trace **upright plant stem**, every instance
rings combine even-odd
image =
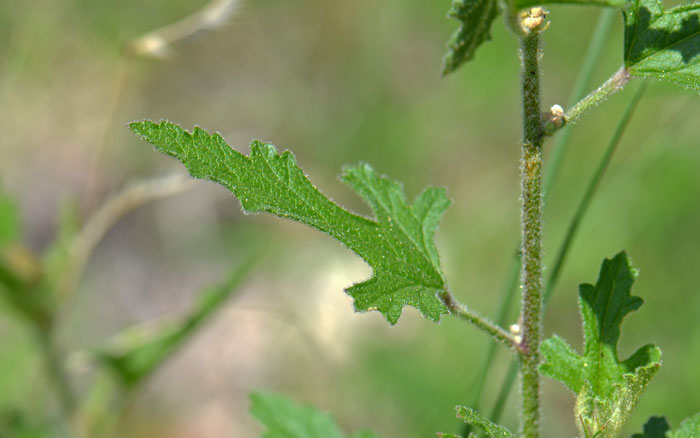
[[[524,132],[522,150],[521,175],[522,281],[522,337],[520,361],[522,405],[522,426],[521,435],[525,438],[537,438],[539,434],[539,347],[542,335],[541,315],[542,311],[542,205],[542,147],[544,134],[542,127],[540,110],[539,69],[539,33],[534,30],[521,37],[521,48],[522,66],[521,75],[522,87]]]
[[[576,211],[569,225],[566,237],[560,246],[554,263],[546,284],[543,306],[545,306],[551,297],[558,281],[561,270],[566,260],[566,256],[577,234],[579,222],[587,210],[598,186],[604,175],[610,161],[629,122],[647,86],[641,85],[628,105],[620,120],[601,160]],[[510,391],[517,369],[511,361],[503,384],[490,418],[494,422],[498,422],[502,411],[503,405]]]
[[[59,407],[68,428],[71,425],[76,406],[76,398],[65,370],[59,353],[48,330],[37,329],[37,335],[47,373],[51,380],[55,388],[59,403]]]
[[[567,107],[571,107],[585,96],[585,92],[590,85],[593,71],[598,62],[610,32],[612,25],[617,17],[617,10],[606,8],[601,11],[594,31],[592,35],[572,90],[567,102]],[[566,125],[555,137],[543,178],[543,188],[545,203],[552,187],[557,178],[570,144],[571,135],[573,128]],[[494,318],[495,323],[502,327],[506,326],[509,310],[518,285],[518,279],[521,267],[520,258],[520,243],[518,242],[515,254],[509,267],[505,285],[500,295],[500,307]],[[472,395],[471,406],[475,409],[479,410],[483,388],[495,357],[496,343],[489,343],[485,359],[470,390]],[[492,411],[491,419],[497,422],[513,383],[517,370],[512,362],[508,369],[497,400]],[[470,425],[466,424],[463,435],[467,436],[471,430]]]

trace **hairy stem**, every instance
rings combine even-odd
[[[585,96],[585,91],[589,86],[593,70],[597,64],[610,32],[612,25],[617,17],[617,11],[612,9],[604,9],[600,14],[594,31],[589,42],[585,55],[571,93],[567,101],[567,106],[571,107]],[[543,177],[543,188],[545,204],[558,175],[569,147],[573,127],[565,126],[555,137]],[[501,307],[494,319],[496,324],[503,326],[507,325],[508,310],[511,306],[518,284],[518,280],[521,267],[520,258],[520,243],[519,241],[514,252],[514,256],[508,271],[506,284],[501,294]],[[492,343],[488,347],[486,357],[471,388],[472,401],[470,406],[478,410],[481,401],[482,391],[489,371],[492,367],[496,345]],[[517,373],[515,362],[511,362],[501,387],[499,395],[492,412],[491,420],[497,423]],[[468,436],[471,428],[466,424],[463,435]]]
[[[566,237],[560,246],[552,269],[548,278],[545,290],[543,306],[546,306],[558,282],[560,272],[565,263],[567,254],[576,236],[580,219],[585,213],[595,193],[595,189],[604,175],[608,162],[612,157],[633,113],[636,109],[639,100],[644,92],[645,85],[642,85],[628,105],[623,116],[620,120],[602,158],[594,175],[589,183],[587,193],[582,199],[569,225]],[[512,362],[506,374],[498,399],[506,399],[511,389],[513,380],[517,373],[517,370]],[[490,419],[494,422],[499,421],[502,408],[497,401]]]
[[[452,314],[470,322],[483,331],[490,335],[497,341],[513,348],[519,349],[519,346],[515,339],[507,331],[475,312],[468,309],[467,306],[457,301],[450,292],[446,291],[439,295],[441,299]]]
[[[533,31],[521,39],[523,116],[524,130],[522,150],[521,174],[522,282],[522,336],[520,361],[522,404],[522,416],[521,435],[525,438],[537,438],[539,434],[539,377],[538,373],[539,357],[539,347],[542,335],[541,319],[542,311],[542,199],[542,147],[544,135],[540,115],[539,66],[539,36],[537,31]]]
[[[581,100],[566,112],[565,117],[568,123],[576,123],[581,116],[604,101],[608,98],[622,89],[630,81],[630,72],[623,66],[601,86]]]

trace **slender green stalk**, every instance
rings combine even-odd
[[[521,77],[522,85],[524,133],[521,163],[521,179],[522,277],[522,336],[520,362],[522,406],[522,418],[521,435],[525,438],[537,438],[539,434],[539,347],[542,335],[542,205],[542,147],[544,134],[540,116],[539,64],[539,32],[534,29],[521,40],[521,50],[522,64]]]
[[[560,273],[565,261],[574,238],[577,233],[581,222],[589,206],[607,168],[616,150],[622,136],[638,104],[646,89],[647,82],[643,82],[628,105],[619,122],[607,146],[604,154],[584,194],[570,223],[563,241],[557,253],[554,264],[549,276],[544,296],[545,306],[549,299],[559,278]]]
[[[595,67],[607,42],[611,28],[618,15],[618,11],[611,9],[604,9],[600,14],[582,63],[571,93],[567,102],[567,107],[572,107],[585,96],[586,91],[590,86],[592,75]],[[565,126],[554,138],[544,176],[544,189],[545,199],[551,191],[552,186],[557,177],[570,144],[571,134],[573,130],[571,126]]]
[[[62,413],[64,419],[68,427],[72,422],[76,407],[76,398],[68,377],[63,366],[63,362],[49,331],[41,329],[37,329],[37,336],[40,348],[45,365],[47,374],[50,378],[55,388],[59,403],[59,407]]]
[[[498,423],[505,407],[509,395],[516,378],[518,369],[516,360],[511,361],[505,374],[504,380],[492,410],[490,417],[493,422]]]
[[[497,341],[513,348],[519,348],[518,344],[511,334],[502,328],[494,324],[484,317],[475,312],[468,309],[467,306],[457,301],[450,292],[445,292],[440,295],[441,300],[448,308],[452,314],[470,322],[480,329],[493,337]]]
[[[574,225],[585,213],[595,193],[595,189],[602,178],[622,136],[629,122],[646,87],[641,86],[629,104],[619,122],[602,158],[583,198],[574,215],[568,229],[567,236],[557,252],[557,257],[554,263],[554,267],[548,278],[544,295],[544,306],[549,301],[558,281],[560,272],[565,262],[567,254],[578,230],[578,224]],[[507,372],[495,407],[490,418],[493,422],[498,422],[502,411],[502,404],[506,401],[512,387],[517,370],[513,361]]]
[[[495,318],[496,324],[502,327],[505,323],[516,290],[519,283],[520,267],[520,256],[519,251],[516,251],[512,260],[510,272],[505,285],[503,289],[502,298]],[[488,372],[494,359],[497,343],[488,343],[485,359],[476,377],[472,386],[472,399],[470,405],[476,409],[479,405]],[[468,432],[463,435],[468,435]]]
[[[500,304],[495,319],[496,323],[500,326],[504,326],[519,283],[520,275],[520,252],[518,248],[514,253],[505,287],[502,289]],[[473,409],[478,410],[480,405],[484,387],[492,364],[495,358],[497,343],[493,342],[487,344],[487,351],[483,362],[480,369],[475,377],[470,391],[472,398],[469,404]],[[462,432],[462,436],[468,437],[474,427],[469,423],[465,423]],[[513,359],[512,364],[517,363]]]
[[[576,123],[580,117],[604,101],[609,97],[621,90],[629,81],[631,77],[629,71],[623,66],[601,86],[581,100],[566,112],[565,117],[568,123]]]

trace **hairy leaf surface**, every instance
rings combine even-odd
[[[666,10],[660,0],[632,0],[624,12],[625,23],[624,54],[625,65],[632,75],[658,78],[674,82],[700,93],[700,2],[679,6]]]
[[[462,406],[456,406],[457,413],[457,417],[466,423],[483,428],[489,438],[515,438],[515,435],[510,432],[509,430],[502,426],[495,424],[485,417],[483,416],[473,409]],[[443,436],[450,437],[450,435],[443,434]]]
[[[611,259],[604,259],[596,285],[584,284],[579,287],[579,309],[583,320],[584,342],[584,355],[579,355],[562,339],[555,336],[542,343],[541,351],[545,361],[540,367],[541,373],[560,381],[577,394],[577,412],[588,423],[583,427],[592,433],[601,432],[601,437],[613,437],[618,433],[649,381],[661,366],[661,353],[657,346],[649,344],[640,348],[629,358],[623,361],[618,359],[617,348],[623,318],[642,304],[642,299],[630,295],[631,288],[637,274],[631,266],[626,254],[622,252]]]
[[[251,413],[267,428],[261,438],[341,438],[345,436],[333,418],[328,414],[323,412],[312,406],[298,404],[288,398],[278,394],[263,392],[253,392],[251,396]],[[368,431],[360,431],[349,438],[376,438],[375,434]]]
[[[491,39],[490,30],[492,24],[499,13],[499,8],[496,0],[453,0],[452,5],[448,13],[448,17],[460,20],[460,26],[453,34],[448,42],[448,50],[443,59],[443,75],[447,75],[457,69],[461,64],[472,59],[477,48],[485,41]]]
[[[700,438],[700,413],[688,418],[681,422],[680,426],[667,434],[667,438]]]
[[[350,287],[346,291],[353,297],[356,311],[379,310],[392,325],[398,321],[404,305],[414,306],[426,317],[436,321],[449,311],[438,296],[447,289],[433,238],[439,221],[450,203],[443,188],[426,188],[416,199],[413,204],[409,204],[399,183],[378,174],[367,164],[345,168],[342,178],[370,205],[375,216],[373,220],[354,214],[342,208],[323,195],[307,178],[289,151],[279,154],[273,145],[252,141],[250,156],[246,156],[231,148],[219,134],[210,134],[197,127],[191,134],[169,122],[154,123],[146,121],[130,124],[131,129],[153,144],[158,150],[182,161],[192,176],[217,182],[223,185],[236,195],[246,212],[267,212],[309,225],[337,239],[364,259],[373,268],[373,276],[368,280]]]

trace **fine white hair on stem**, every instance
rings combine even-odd
[[[240,8],[242,0],[211,0],[205,6],[193,13],[175,22],[156,29],[130,41],[126,47],[128,53],[135,56],[142,56],[160,58],[165,58],[172,52],[172,45],[178,42],[200,34],[218,29],[227,24]]]

